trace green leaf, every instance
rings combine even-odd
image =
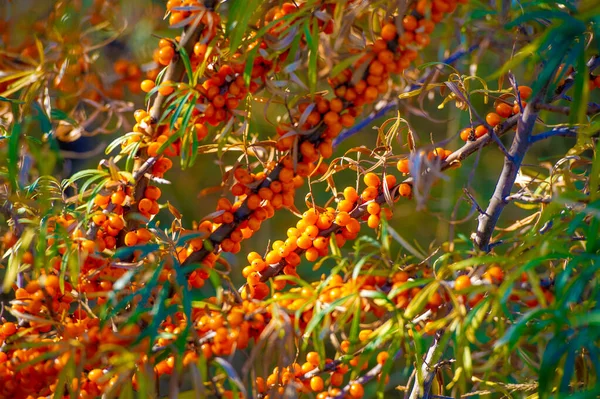
[[[362,53],[361,53],[345,58],[338,63],[332,68],[329,76],[333,78],[335,77],[352,65],[362,57],[365,55]]]
[[[308,81],[311,95],[315,94],[317,82],[317,71],[318,49],[319,43],[318,20],[315,18],[311,19],[308,19],[304,27],[304,32],[309,50],[308,61]],[[312,20],[312,31],[310,24]]]
[[[563,356],[568,347],[565,338],[562,334],[554,336],[548,343],[543,354],[539,372],[538,391],[541,399],[549,397],[553,388],[552,382],[556,376],[556,371]]]
[[[252,79],[252,73],[254,66],[254,59],[255,59],[258,52],[259,46],[254,46],[248,53],[246,59],[246,63],[243,74],[243,75],[244,82],[247,88],[250,84]]]
[[[245,34],[247,32],[249,23],[255,12],[259,9],[260,1],[256,0],[232,0],[229,4],[229,16],[226,29],[226,32],[229,38],[230,44],[230,49],[231,53],[237,52]]]
[[[17,192],[19,188],[18,175],[18,160],[19,156],[18,152],[19,150],[19,141],[21,133],[22,125],[20,121],[15,121],[12,125],[11,129],[11,133],[9,138],[8,149],[8,167],[9,179],[13,192]],[[15,106],[13,103],[13,114],[16,119],[18,113],[15,113]]]
[[[524,337],[525,330],[529,327],[528,324],[535,319],[540,319],[542,316],[547,315],[554,317],[552,310],[546,309],[535,309],[526,313],[520,318],[518,322],[511,326],[503,337],[494,344],[494,348],[498,349],[503,346],[508,345],[509,351],[514,349],[519,340]]]

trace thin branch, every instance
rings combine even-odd
[[[384,364],[378,363],[366,373],[353,381],[351,381],[343,388],[339,394],[333,397],[328,396],[329,399],[340,399],[345,398],[348,394],[353,383],[357,383],[363,385],[370,381],[379,375],[381,372],[385,363]],[[402,356],[403,350],[398,350],[395,354],[393,358],[394,361],[398,359]]]
[[[557,136],[566,137],[570,137],[572,138],[577,136],[577,133],[575,129],[570,127],[559,127],[545,132],[534,135],[529,137],[529,143],[535,143],[542,140]]]
[[[437,331],[433,342],[427,352],[421,368],[421,372],[423,384],[419,384],[418,372],[413,386],[409,399],[417,399],[420,397],[427,397],[436,371],[436,365],[430,367],[429,365],[433,363],[435,354],[438,349],[440,344],[440,340],[444,333],[444,330]],[[421,387],[425,396],[421,396]]]
[[[375,120],[383,116],[392,110],[398,108],[399,102],[396,98],[386,104],[381,108],[371,113],[363,120],[352,127],[340,133],[333,141],[333,148],[337,147],[343,141],[356,134],[369,125]],[[451,64],[457,61],[464,56],[469,54],[478,48],[478,43],[465,50],[459,50],[442,61],[443,64]],[[416,85],[412,85],[409,90],[415,90],[419,87]],[[419,82],[422,83],[424,79]]]
[[[549,104],[542,103],[537,105],[536,109],[541,110],[545,110],[550,112],[562,114],[567,116],[571,114],[572,107],[568,106],[561,106]],[[595,103],[589,103],[585,113],[590,116],[600,112],[600,105]]]

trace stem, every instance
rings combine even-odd
[[[492,247],[490,244],[494,229],[505,206],[508,204],[507,197],[509,197],[525,155],[531,144],[531,137],[536,121],[538,114],[536,107],[545,94],[545,88],[527,105],[519,119],[517,126],[517,130],[507,157],[505,157],[503,169],[499,178],[493,195],[485,212],[479,215],[477,229],[473,236],[474,241],[478,248],[486,252],[490,251]]]
[[[427,352],[421,368],[421,372],[423,384],[419,384],[419,373],[415,376],[415,380],[412,391],[409,396],[409,399],[417,399],[420,397],[427,397],[434,377],[436,369],[435,366],[429,366],[433,361],[435,353],[438,349],[442,335],[444,334],[444,330],[439,330],[436,334],[433,342]],[[423,388],[423,396],[421,396],[421,388]]]
[[[375,120],[383,116],[388,112],[398,107],[399,102],[396,98],[386,104],[381,109],[374,111],[363,120],[354,126],[344,131],[337,137],[333,140],[333,148],[337,147],[343,141],[356,134]],[[459,59],[477,49],[480,45],[476,44],[465,50],[460,50],[443,60],[442,63],[447,64],[451,64],[459,60]],[[419,87],[416,85],[412,85],[409,90],[415,90]],[[425,82],[423,78],[420,82],[421,83]]]

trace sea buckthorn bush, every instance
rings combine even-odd
[[[41,4],[28,0],[1,5],[0,43],[0,398],[307,398],[594,397],[598,394],[600,346],[598,294],[600,254],[600,158],[597,153],[600,75],[596,8],[587,3],[482,3],[463,0],[373,1],[361,0],[168,0],[140,2],[57,0]]]

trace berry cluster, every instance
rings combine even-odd
[[[495,112],[488,113],[485,118],[485,122],[489,127],[493,128],[499,125],[505,119],[520,113],[522,108],[527,104],[526,101],[531,96],[532,92],[531,88],[527,86],[519,86],[518,88],[520,103],[516,98],[512,104],[507,100],[512,96],[503,96],[496,101],[495,108]],[[486,125],[482,124],[476,126],[463,129],[460,133],[460,138],[464,141],[473,141],[488,134],[489,129]]]

